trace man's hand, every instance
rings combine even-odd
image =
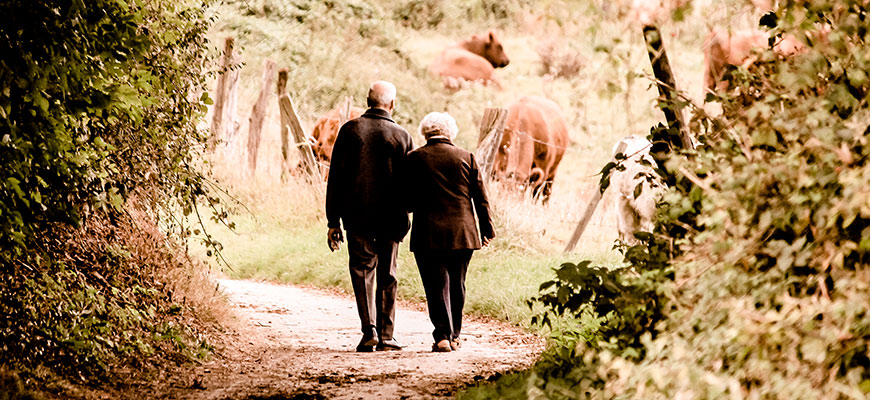
[[[340,228],[329,228],[327,235],[327,242],[329,247],[331,251],[335,251],[340,249],[340,243],[344,241],[342,232]]]

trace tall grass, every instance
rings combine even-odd
[[[521,1],[467,0],[452,2],[429,0],[343,0],[329,1],[227,0],[220,5],[211,38],[217,43],[225,36],[235,36],[243,59],[239,107],[241,142],[247,130],[247,116],[259,90],[263,59],[269,58],[290,70],[289,90],[306,130],[316,118],[349,96],[361,107],[370,81],[383,78],[394,82],[399,89],[395,119],[409,131],[418,145],[424,140],[415,132],[419,120],[429,111],[446,111],[455,117],[461,130],[456,144],[472,151],[476,148],[477,127],[485,107],[505,107],[523,95],[543,94],[560,104],[570,127],[571,142],[557,174],[550,203],[545,207],[495,182],[489,186],[498,236],[491,246],[474,254],[468,275],[469,311],[527,324],[530,312],[524,303],[561,262],[593,259],[607,265],[620,262],[621,255],[612,249],[616,233],[610,195],[606,194],[574,254],[563,255],[561,250],[597,187],[599,170],[611,157],[611,146],[625,135],[645,133],[663,118],[655,105],[656,93],[646,76],[652,74],[640,29],[630,17],[629,1]],[[346,250],[330,253],[325,243],[326,224],[323,214],[323,183],[310,184],[298,176],[282,177],[277,106],[268,108],[256,174],[250,175],[239,158],[216,155],[213,164],[218,178],[251,212],[238,207],[235,233],[214,225],[210,230],[225,246],[224,254],[231,266],[228,276],[331,286],[350,291]],[[475,86],[455,92],[446,91],[426,69],[445,45],[495,28],[512,62],[496,72],[505,90]],[[668,22],[660,25],[678,83],[699,104],[702,94],[702,44],[708,23],[720,22],[723,8],[736,7],[737,1],[716,2],[696,1],[683,22]],[[577,73],[559,78],[542,75],[541,44],[584,61]],[[400,297],[421,300],[423,293],[411,252],[403,242],[399,259]]]

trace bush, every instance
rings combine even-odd
[[[560,48],[555,41],[546,41],[539,46],[537,51],[541,61],[541,65],[540,74],[554,78],[571,78],[577,76],[585,66],[586,62],[580,53],[576,50]]]
[[[41,368],[78,380],[108,377],[120,367],[144,368],[162,359],[182,360],[210,354],[204,331],[193,326],[191,310],[196,300],[183,297],[187,291],[177,286],[192,282],[179,276],[189,275],[191,270],[182,250],[166,244],[166,239],[148,219],[140,215],[136,220],[131,217],[112,220],[105,216],[88,218],[81,229],[59,224],[39,233],[46,238],[42,245],[49,252],[18,260],[7,269],[0,280],[0,311],[5,317],[0,324],[4,364],[10,364],[23,371],[32,371]]]
[[[0,142],[0,156],[5,162],[0,178],[0,303],[4,317],[0,325],[0,364],[9,364],[28,373],[40,367],[79,379],[107,376],[119,365],[129,365],[163,347],[162,355],[198,356],[209,349],[183,316],[191,310],[191,304],[177,304],[165,275],[186,268],[171,240],[155,229],[159,222],[170,233],[185,235],[191,232],[183,215],[197,213],[196,202],[207,199],[205,181],[195,161],[207,137],[196,129],[196,121],[203,115],[208,97],[201,94],[205,79],[205,32],[210,23],[203,2],[162,0],[130,3],[120,0],[99,0],[87,3],[58,1],[31,2],[14,0],[0,4],[0,36],[5,37],[0,50]],[[142,212],[152,216],[167,217],[165,221],[131,216]]]
[[[785,60],[765,53],[762,62],[733,76],[736,94],[717,93],[707,99],[723,103],[724,114],[713,119],[699,111],[693,118],[701,144],[695,153],[671,155],[657,160],[671,186],[661,202],[655,232],[637,234],[642,244],[626,250],[626,268],[611,270],[592,267],[589,262],[562,265],[554,281],[544,284],[538,300],[556,314],[567,312],[601,320],[601,328],[589,340],[579,339],[566,351],[550,351],[563,359],[562,368],[552,368],[553,360],[538,366],[528,380],[530,397],[565,398],[771,398],[816,399],[865,398],[870,392],[870,258],[870,207],[867,184],[870,175],[870,112],[866,100],[870,62],[863,2],[803,1],[780,8],[780,30],[801,37],[819,37],[819,29],[831,28],[824,40]]]
[[[0,93],[0,153],[6,164],[0,176],[0,259],[8,262],[23,254],[35,232],[54,221],[76,225],[92,210],[119,210],[132,192],[151,201],[165,203],[175,198],[188,205],[191,198],[202,192],[200,174],[194,170],[192,160],[204,138],[195,128],[195,117],[205,111],[198,95],[205,80],[197,66],[202,64],[206,22],[200,4],[165,6],[164,2],[150,2],[147,7],[131,7],[124,1],[106,0],[80,7],[66,2],[4,2],[0,10],[8,19],[0,28],[3,37],[16,39],[4,41],[1,81],[6,90]]]
[[[459,2],[458,6],[463,12],[467,20],[473,20],[488,19],[496,21],[507,21],[516,17],[520,8],[525,5],[525,1],[519,1],[515,0],[511,1],[485,0],[470,0],[472,1]]]
[[[439,25],[445,16],[445,12],[441,9],[439,1],[429,0],[411,0],[399,5],[393,11],[393,18],[405,26],[417,30],[425,28],[433,28]]]

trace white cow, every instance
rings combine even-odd
[[[638,231],[652,232],[654,225],[654,220],[657,201],[663,193],[665,187],[654,171],[651,166],[641,164],[640,160],[645,160],[653,166],[655,162],[650,153],[651,144],[646,138],[632,135],[622,139],[613,146],[614,157],[621,142],[627,146],[622,152],[628,158],[622,162],[626,169],[621,171],[612,169],[610,179],[610,190],[614,193],[617,215],[617,226],[620,240],[629,244],[637,244],[634,233]],[[639,184],[642,188],[641,192],[635,197],[635,191]],[[657,179],[647,179],[651,176]]]

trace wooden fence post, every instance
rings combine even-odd
[[[694,148],[687,126],[684,121],[681,107],[679,103],[675,80],[658,28],[647,24],[643,29],[644,38],[660,96],[659,102],[669,127],[679,132],[680,136],[675,140],[669,140],[671,146],[689,150]]]
[[[339,128],[346,122],[350,119],[352,104],[352,99],[350,96],[346,96],[342,103],[341,103],[339,115]]]
[[[595,191],[591,200],[587,205],[581,218],[565,248],[564,252],[569,252],[573,250],[578,242],[596,209],[603,195],[603,191],[599,189]],[[628,145],[624,142],[620,142],[616,149],[616,153],[623,153]]]
[[[301,156],[301,161],[305,168],[308,174],[312,177],[314,182],[318,182],[323,181],[317,161],[314,157],[310,142],[302,127],[289,94],[284,93],[279,96],[279,104],[281,115],[281,121],[282,127],[286,127],[292,133]]]
[[[229,144],[235,135],[237,127],[235,123],[235,116],[237,101],[237,89],[239,77],[239,70],[233,67],[239,62],[234,52],[234,37],[227,37],[225,40],[225,47],[220,61],[221,67],[221,72],[218,76],[215,91],[213,111],[211,131],[212,135],[209,142],[212,147],[219,142],[224,141]]]
[[[280,133],[282,160],[282,175],[290,170],[290,148],[289,129],[288,125],[284,123],[284,119],[282,114],[281,119]],[[282,68],[278,71],[277,88],[276,93],[279,97],[279,108],[280,106],[280,96],[286,94],[286,87],[288,79],[288,68]]]
[[[265,59],[264,66],[263,79],[260,92],[257,100],[253,107],[249,122],[248,138],[247,143],[249,171],[252,176],[255,174],[258,152],[265,113],[276,66],[275,62],[269,59]]]
[[[486,108],[480,123],[479,140],[476,155],[480,168],[485,180],[489,180],[492,172],[496,156],[503,137],[504,127],[508,112],[508,109],[496,108]]]

